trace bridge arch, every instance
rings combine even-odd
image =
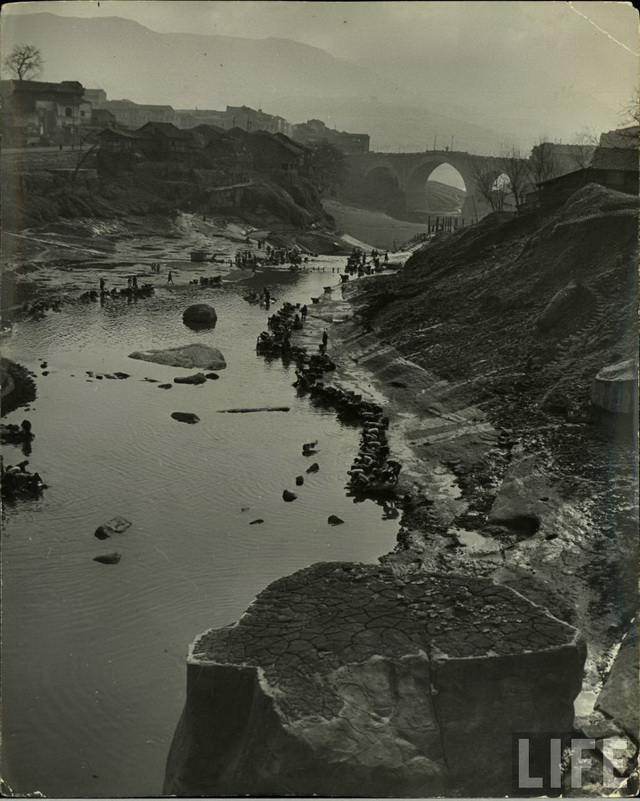
[[[465,197],[461,212],[461,216],[466,219],[471,219],[483,217],[492,210],[490,206],[478,191],[476,174],[477,170],[478,160],[484,161],[484,157],[443,153],[439,153],[420,158],[413,163],[407,173],[404,185],[407,201],[407,208],[424,209],[425,197],[425,186],[430,177],[439,166],[448,165],[457,171],[465,185]],[[498,170],[495,179],[500,174]]]
[[[401,211],[405,209],[405,194],[402,188],[401,177],[396,169],[388,163],[379,162],[371,165],[363,172],[362,185],[362,193],[367,202],[390,213]]]
[[[378,171],[382,171],[388,174],[400,185],[402,180],[400,174],[390,162],[386,161],[376,161],[364,167],[362,171],[363,178],[366,179],[373,173]]]
[[[408,170],[404,184],[407,209],[412,211],[441,212],[455,213],[461,211],[466,197],[473,189],[468,171],[455,160],[444,157],[432,157],[420,161]],[[433,185],[430,190],[427,183],[431,180],[438,180],[437,176],[433,178],[442,167],[448,167],[456,173],[463,186],[464,198],[456,197],[455,194],[438,198],[444,190]],[[444,184],[449,183],[445,178]]]

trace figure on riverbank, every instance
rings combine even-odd
[[[321,348],[322,352],[325,352],[327,347],[329,335],[327,330],[326,327],[323,331],[322,338],[322,343]]]
[[[169,283],[173,284],[173,275],[171,269],[168,274],[167,281],[168,285]]]
[[[306,304],[302,306],[301,311],[301,318],[303,323],[306,321],[308,312],[308,308]]]
[[[101,277],[99,283],[100,288],[100,292],[103,293],[105,290],[106,281],[105,280],[103,277]]]

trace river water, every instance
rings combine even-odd
[[[277,578],[320,560],[374,561],[394,546],[398,523],[382,519],[382,510],[372,502],[355,504],[345,494],[346,473],[358,446],[358,429],[341,425],[333,414],[295,397],[293,369],[255,356],[255,338],[265,327],[267,312],[242,300],[246,287],[230,283],[218,288],[179,287],[134,304],[69,306],[39,322],[21,322],[5,346],[5,354],[40,374],[39,364],[46,359],[50,375],[38,378],[38,396],[30,409],[8,414],[5,423],[30,418],[36,436],[29,464],[49,485],[41,500],[6,508],[3,547],[2,689],[3,693],[3,778],[14,791],[59,797],[159,795],[165,759],[184,700],[187,646],[202,630],[234,622],[260,590]],[[175,346],[198,341],[221,348],[229,367],[202,387],[178,385],[164,391],[144,377],[168,382],[185,371],[126,358],[134,350]],[[332,280],[321,271],[298,275],[270,273],[268,282],[279,301],[306,302]],[[191,302],[211,302],[219,313],[216,330],[195,334],[183,326],[181,312]],[[118,514],[133,522],[127,532],[103,543],[94,537],[96,526]],[[235,406],[290,405],[289,413],[221,414],[217,411]],[[130,373],[128,380],[90,380],[85,371]],[[202,421],[193,427],[171,419],[172,411],[195,412]],[[119,565],[99,565],[92,557],[113,551],[123,554]],[[310,459],[301,455],[302,443],[318,439],[318,453]],[[23,458],[16,446],[6,446],[5,461],[15,463]],[[291,504],[282,501],[283,489],[295,490],[300,498]],[[314,262],[332,268],[345,260],[326,257]],[[346,522],[335,528],[326,523],[332,513]],[[315,460],[320,472],[306,477],[305,470]],[[305,485],[296,489],[294,478],[305,473]]]
[[[425,223],[417,223],[395,219],[384,212],[361,208],[334,200],[324,199],[323,204],[326,211],[333,216],[336,221],[338,229],[346,231],[352,236],[377,248],[396,251],[416,236],[428,233],[429,227],[426,220],[427,216],[425,212]]]

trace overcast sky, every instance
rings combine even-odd
[[[629,2],[512,2],[431,2],[424,0],[381,2],[298,2],[294,0],[203,0],[199,2],[162,0],[48,0],[44,2],[17,3],[2,10],[6,13],[31,13],[46,11],[69,16],[120,16],[136,20],[155,31],[205,33],[262,38],[271,36],[291,38],[326,50],[336,56],[357,58],[375,55],[385,61],[420,51],[446,52],[453,46],[469,54],[498,61],[515,47],[519,52],[546,53],[560,68],[587,46],[592,65],[591,76],[601,67],[600,58],[616,62],[622,57],[632,63],[638,45],[637,14]],[[561,52],[554,46],[561,41]]]
[[[631,3],[597,1],[585,2],[514,2],[446,2],[422,0],[383,2],[307,2],[267,0],[203,0],[199,2],[160,0],[52,0],[2,6],[3,14],[27,14],[44,11],[64,16],[100,17],[117,16],[132,19],[159,33],[179,32],[260,38],[282,37],[318,47],[338,57],[358,61],[384,76],[403,102],[438,110],[438,103],[455,108],[468,119],[492,127],[492,120],[521,119],[521,131],[532,123],[549,131],[548,121],[556,120],[558,133],[565,136],[580,128],[580,111],[600,130],[616,126],[618,110],[630,99],[638,80],[638,17]]]

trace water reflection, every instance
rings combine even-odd
[[[38,377],[38,396],[28,414],[36,433],[30,462],[49,486],[43,499],[7,509],[3,558],[3,773],[14,790],[56,796],[154,795],[160,791],[166,752],[184,699],[185,657],[187,645],[202,630],[235,621],[258,591],[279,576],[324,559],[374,561],[393,546],[398,521],[382,519],[382,510],[371,502],[355,504],[344,493],[345,476],[358,445],[358,430],[340,424],[332,413],[295,396],[293,368],[255,356],[255,339],[265,326],[266,312],[242,300],[246,285],[202,289],[185,285],[129,306],[123,303],[69,307],[38,322],[19,324],[6,348],[7,354],[38,373],[41,360],[49,360],[49,375]],[[170,392],[157,387],[183,373],[180,369],[127,359],[132,351],[178,346],[197,341],[221,349],[228,365],[217,380],[198,386],[173,385]],[[275,290],[279,301],[306,302],[328,282],[326,273],[270,274],[261,279]],[[182,311],[192,302],[211,302],[219,315],[216,329],[190,334],[182,324]],[[117,514],[133,523],[128,532],[101,543],[92,535],[98,526]],[[289,406],[289,413],[217,414],[218,410],[240,406]],[[317,473],[307,474],[301,444],[317,440]],[[173,411],[195,412],[201,421],[192,427],[170,419]],[[121,563],[109,566],[96,563],[93,558],[108,551],[121,552]],[[96,374],[129,373],[127,380],[96,380]],[[295,489],[298,499],[291,504],[281,501],[284,489]],[[346,522],[334,528],[326,522],[332,513]],[[18,409],[7,422],[21,422],[26,412]],[[295,476],[305,474],[304,486],[295,487]]]

